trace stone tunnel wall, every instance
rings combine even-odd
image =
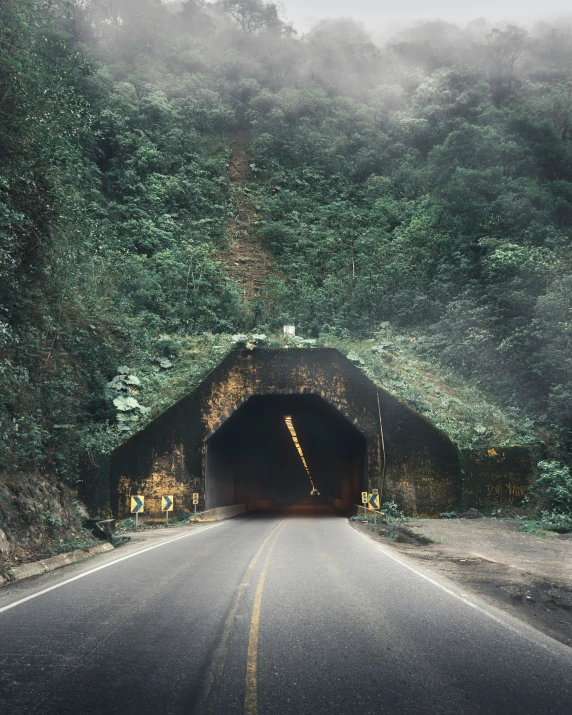
[[[460,455],[454,444],[428,421],[378,387],[360,370],[335,349],[282,349],[233,352],[211,373],[201,385],[159,416],[115,451],[110,462],[110,490],[112,512],[121,518],[127,517],[130,494],[143,494],[146,498],[146,514],[160,518],[161,495],[174,494],[176,511],[192,511],[191,493],[200,492],[200,510],[220,505],[205,503],[205,446],[208,439],[250,396],[270,394],[317,394],[336,408],[365,437],[367,445],[367,476],[370,489],[382,487],[383,457],[377,398],[378,392],[384,434],[386,461],[383,497],[397,500],[409,513],[432,516],[459,506],[463,502]]]
[[[538,461],[543,458],[542,450],[537,447],[511,447],[507,448],[494,448],[472,451],[463,451],[461,455],[462,479],[462,508],[474,508],[487,511],[493,508],[518,506],[527,492]]]

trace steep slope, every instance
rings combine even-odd
[[[261,297],[263,286],[271,271],[271,256],[257,235],[255,223],[257,214],[252,191],[248,185],[248,177],[250,173],[249,160],[246,150],[247,136],[245,132],[240,131],[235,134],[233,151],[229,165],[230,178],[233,196],[234,216],[227,227],[229,247],[222,257],[222,261],[227,268],[230,276],[242,286],[245,299],[250,302],[255,301]]]

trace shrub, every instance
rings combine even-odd
[[[532,489],[533,494],[537,497],[539,509],[543,512],[572,516],[572,478],[569,467],[558,462],[540,461],[537,466],[541,474],[534,483]]]
[[[117,525],[119,529],[129,529],[134,528],[136,524],[135,520],[130,517],[120,521]]]
[[[541,525],[546,529],[563,533],[572,532],[572,514],[563,514],[555,512],[551,512],[543,511],[540,516]]]
[[[400,509],[398,504],[394,501],[389,501],[382,504],[382,509],[387,517],[391,519],[401,519],[405,518],[405,513]]]

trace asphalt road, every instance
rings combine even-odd
[[[168,532],[162,540],[134,545],[0,591],[0,711],[3,715],[160,714],[201,713],[261,715],[406,714],[569,715],[572,711],[572,652],[561,644],[454,590],[400,561],[387,550],[353,530],[342,517],[289,513],[271,516],[243,518],[211,526]]]

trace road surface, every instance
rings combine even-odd
[[[352,529],[343,517],[292,511],[265,517],[248,517],[218,524],[166,532],[164,539],[131,545],[90,561],[0,590],[0,711],[5,715],[187,714],[304,715],[440,714],[567,715],[572,712],[572,659],[570,649],[484,605],[469,594],[466,598]]]

